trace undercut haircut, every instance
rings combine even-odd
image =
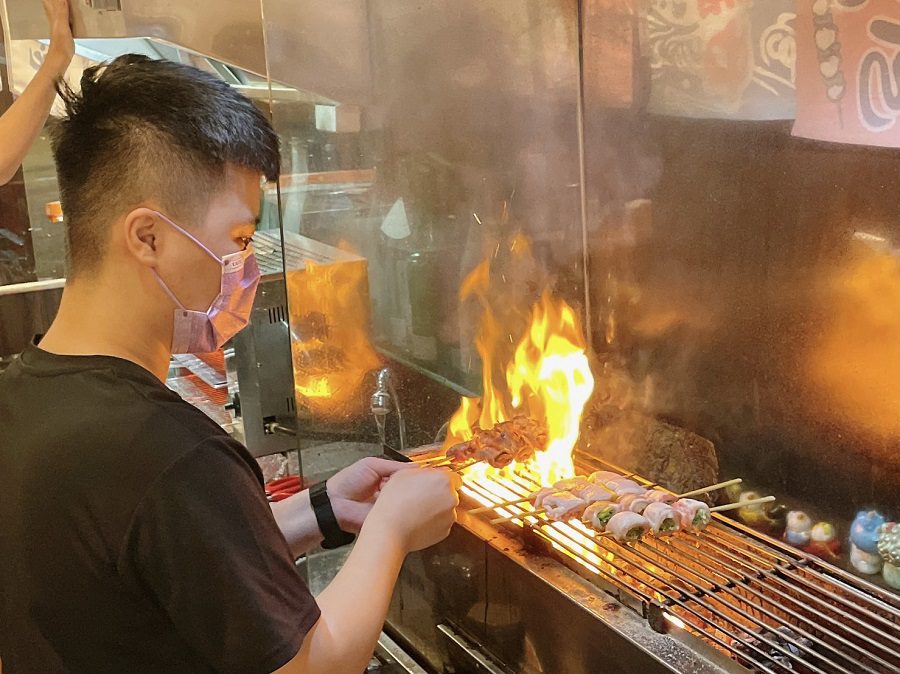
[[[96,271],[104,255],[112,222],[144,202],[153,199],[175,220],[189,226],[204,218],[212,197],[223,188],[228,164],[256,171],[272,182],[279,177],[278,138],[265,115],[247,98],[221,80],[190,65],[128,54],[84,71],[79,94],[61,82],[58,89],[66,108],[66,116],[52,125],[51,137],[66,228],[68,274],[69,278]]]

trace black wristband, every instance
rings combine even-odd
[[[334,512],[327,491],[327,483],[323,481],[311,487],[309,491],[311,505],[319,527],[324,539],[321,545],[322,549],[334,549],[349,544],[355,540],[355,536],[341,529]]]

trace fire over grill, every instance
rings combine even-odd
[[[622,544],[608,537],[600,537],[579,522],[552,522],[543,515],[532,515],[500,526],[517,528],[522,536],[582,576],[618,596],[621,602],[647,617],[654,630],[665,631],[668,623],[690,632],[750,670],[775,674],[786,671],[822,674],[880,674],[900,672],[900,598],[811,556],[790,548],[719,515],[701,534],[680,533],[664,538],[646,538],[636,543]],[[467,479],[462,493],[482,506],[524,497],[541,486],[529,475],[516,474],[511,477]],[[581,474],[600,468],[623,471],[594,458],[579,459]],[[495,509],[500,516],[532,511],[529,503]],[[639,476],[630,476],[648,486]]]

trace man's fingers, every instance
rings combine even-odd
[[[462,478],[458,474],[454,473],[450,473],[449,475],[452,488],[456,491],[459,491],[462,485]]]
[[[388,477],[399,471],[415,467],[415,463],[411,462],[405,462],[395,461],[373,457],[368,457],[362,460],[368,468],[372,470],[383,478]]]

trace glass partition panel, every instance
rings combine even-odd
[[[272,77],[303,92],[302,100],[273,103],[273,120],[283,142],[283,175],[279,194],[268,195],[268,209],[280,208],[285,240],[301,248],[317,245],[329,251],[327,259],[304,267],[306,280],[287,281],[300,437],[332,428],[336,437],[361,437],[376,428],[372,394],[379,389],[378,369],[388,367],[395,385],[392,395],[404,414],[407,446],[431,443],[458,403],[459,396],[480,394],[483,367],[475,344],[485,305],[504,326],[491,349],[503,349],[520,336],[531,305],[547,288],[580,311],[585,299],[578,145],[578,26],[576,2],[397,2],[383,1],[330,3],[263,0]],[[402,444],[395,413],[387,417],[387,441],[393,448]],[[483,277],[472,273],[489,265],[491,272]]]

